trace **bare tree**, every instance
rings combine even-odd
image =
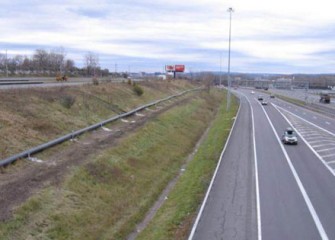
[[[48,69],[49,57],[47,51],[43,49],[37,49],[34,54],[33,57],[34,64],[37,69],[37,70],[39,73],[43,73]]]
[[[98,54],[96,54],[92,52],[88,52],[85,56],[84,61],[85,61],[85,65],[87,72],[88,75],[92,75],[94,76],[96,75],[96,71],[99,66],[99,58]]]
[[[68,71],[72,72],[74,70],[75,66],[75,62],[73,60],[69,59],[68,58],[65,62],[65,69],[66,73]]]
[[[58,47],[60,48],[56,48],[51,51],[50,52],[50,56],[52,56],[53,67],[54,71],[58,71],[62,74],[63,74],[65,66],[65,62],[66,52],[64,48],[62,47]]]
[[[5,54],[1,54],[0,52],[0,71],[5,72],[6,71],[5,67],[6,63],[6,55]]]

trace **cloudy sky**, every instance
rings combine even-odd
[[[204,70],[217,71],[227,71],[229,28],[229,14],[227,10],[230,6],[235,10],[232,16],[231,72],[296,73],[335,73],[335,23],[334,2],[330,0],[309,1],[303,0],[283,0],[279,1],[255,0],[105,0],[0,0],[0,53],[4,54],[6,50],[10,56],[21,54],[31,56],[36,49],[50,50],[60,47],[64,48],[68,57],[74,60],[77,66],[82,66],[85,53],[90,51],[99,55],[101,67],[119,71],[162,71],[165,64],[185,64],[187,71],[200,71]]]

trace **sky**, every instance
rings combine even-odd
[[[334,2],[330,0],[284,0],[278,1],[256,0],[153,0],[30,0],[0,0],[0,53],[4,54],[7,50],[8,56],[23,55],[32,56],[36,49],[44,49],[48,51],[63,47],[67,57],[75,61],[76,66],[83,67],[84,57],[88,52],[98,54],[101,68],[107,68],[111,71],[152,72],[164,71],[164,65],[185,64],[187,72],[210,71],[218,71],[227,72],[228,66],[230,13],[226,10],[231,7],[235,10],[231,16],[231,40],[230,71],[248,73],[335,73],[335,25]]]

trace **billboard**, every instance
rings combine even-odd
[[[166,65],[165,68],[166,72],[174,72],[175,71],[175,67],[172,65]]]
[[[175,72],[184,72],[185,70],[185,65],[175,65]]]

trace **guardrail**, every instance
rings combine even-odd
[[[71,139],[82,134],[86,132],[91,131],[109,123],[117,120],[134,114],[137,112],[149,107],[156,105],[160,103],[183,95],[189,92],[204,89],[200,87],[198,88],[192,89],[184,91],[178,94],[173,95],[141,106],[128,112],[115,116],[109,119],[105,120],[101,122],[87,127],[73,132],[55,139],[30,149],[9,157],[0,161],[0,167],[8,165],[19,159],[29,157],[31,155],[39,152],[56,145]]]
[[[37,84],[42,84],[45,82],[40,82],[34,81],[36,82],[28,81],[21,81],[23,82],[19,81],[7,82],[0,81],[0,85],[22,85]]]

